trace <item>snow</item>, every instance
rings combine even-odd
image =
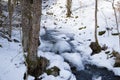
[[[84,68],[82,61],[82,59],[79,53],[63,53],[62,56],[73,65],[77,67],[78,70],[83,70]]]
[[[54,45],[53,50],[56,54],[57,52],[61,53],[67,51],[71,52],[69,51],[71,51],[71,47],[70,46],[67,42],[63,40],[64,41],[61,40],[59,41]]]
[[[105,67],[111,70],[113,67],[114,63],[114,59],[108,58],[108,56],[103,52],[101,52],[101,53],[93,55],[91,58],[92,60],[90,61],[94,64],[95,64],[100,67]]]
[[[109,70],[114,72],[116,76],[117,75],[120,76],[120,67],[113,67],[113,66],[115,62],[115,58],[114,57],[110,58],[110,56],[103,51],[98,54],[91,56],[92,51],[89,46],[92,41],[94,41],[94,0],[88,1],[90,0],[72,0],[73,4],[72,5],[72,17],[68,18],[66,18],[66,0],[45,0],[48,1],[47,3],[42,6],[46,6],[47,5],[51,7],[49,7],[43,8],[41,22],[41,29],[40,36],[41,44],[38,49],[38,56],[42,56],[48,58],[46,59],[50,60],[50,65],[46,68],[50,68],[56,66],[60,69],[60,75],[56,77],[52,75],[48,75],[45,73],[41,76],[43,76],[43,80],[76,80],[76,78],[74,74],[73,74],[71,70],[70,65],[71,64],[77,68],[77,70],[83,70],[84,68],[84,64],[90,63],[96,65],[100,67],[105,67]],[[0,80],[23,80],[23,77],[26,70],[26,68],[24,64],[24,60],[21,43],[21,30],[20,28],[14,28],[13,33],[12,39],[16,39],[20,42],[18,43],[12,42],[8,42],[7,40],[0,37],[0,44],[2,45],[2,49],[0,46]],[[98,27],[98,32],[101,31],[106,30],[105,34],[101,36],[98,36],[98,40],[101,46],[105,44],[109,48],[106,50],[112,52],[112,50],[114,50],[120,52],[120,48],[118,38],[118,36],[112,36],[111,34],[116,32],[116,25],[113,11],[111,2],[110,2],[106,0],[99,0],[98,17],[98,23],[99,29]],[[94,77],[96,78],[92,80],[102,80],[102,77]],[[29,76],[28,80],[32,80],[35,79],[31,76]],[[52,15],[48,15],[47,12],[52,13],[54,14]],[[81,27],[86,27],[85,29],[79,30],[79,28],[83,28]],[[110,28],[112,30],[107,31],[106,28]],[[6,12],[3,13],[7,16],[9,14]],[[16,21],[15,21],[12,23],[20,23]],[[65,62],[66,60],[70,63]],[[116,2],[120,0],[115,0]],[[44,26],[46,30],[43,28]]]

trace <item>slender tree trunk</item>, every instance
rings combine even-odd
[[[0,17],[1,19],[2,11],[2,7],[1,0],[0,1]]]
[[[2,18],[1,20],[2,16],[2,0],[0,0],[0,27],[2,27]]]
[[[71,13],[73,12],[71,12],[72,0],[67,0],[66,4],[67,2],[66,6],[67,10],[67,15],[66,13],[67,17],[71,17]]]
[[[119,28],[119,24],[117,16],[117,13],[114,6],[115,4],[114,5],[114,0],[113,1],[112,6],[114,11],[115,19],[117,30],[118,35],[119,39],[119,48],[120,46],[120,33]]]
[[[8,6],[9,18],[9,23],[8,34],[10,38],[12,34],[12,19],[14,8],[14,4],[12,0],[8,0]]]
[[[98,45],[99,43],[98,44],[97,32],[98,23],[97,20],[97,14],[98,4],[98,0],[95,0],[95,41]]]

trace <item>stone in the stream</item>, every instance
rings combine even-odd
[[[56,77],[59,75],[60,71],[61,70],[57,67],[55,66],[51,68],[46,70],[47,75],[52,75]]]

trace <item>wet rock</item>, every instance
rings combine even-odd
[[[13,39],[14,42],[18,43],[21,42],[16,39]]]
[[[27,65],[27,75],[25,72],[24,77],[25,80],[27,76],[30,75],[36,78],[34,79],[37,79],[40,75],[44,73],[49,64],[49,60],[48,60],[44,57],[38,57],[37,67],[36,65],[35,67]],[[31,62],[27,61],[28,64],[33,64]]]
[[[105,31],[99,31],[99,36],[101,36],[107,32]]]

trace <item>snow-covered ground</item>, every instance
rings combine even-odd
[[[48,31],[53,30],[58,31],[58,33],[57,32],[50,35],[54,35],[55,38],[57,42],[55,44],[49,43],[53,41],[51,40],[47,40],[49,41],[42,40],[41,46],[40,46],[38,50],[38,54],[39,56],[43,56],[50,60],[50,64],[48,68],[52,68],[50,67],[56,66],[61,69],[60,70],[60,76],[56,77],[55,77],[51,75],[47,75],[45,72],[42,76],[44,76],[45,77],[41,80],[76,80],[75,76],[71,73],[70,65],[66,62],[63,60],[67,60],[79,70],[83,70],[86,63],[94,64],[100,67],[105,67],[114,72],[115,74],[120,76],[120,67],[115,68],[113,66],[115,62],[114,57],[110,58],[108,58],[109,56],[103,51],[98,54],[96,54],[92,56],[90,55],[92,51],[89,46],[92,41],[94,41],[94,6],[95,0],[72,0],[73,4],[72,5],[72,17],[68,18],[66,18],[66,0],[48,0],[47,2],[43,4],[43,12],[41,23],[41,36],[46,34],[46,33],[42,27],[46,27]],[[24,63],[24,61],[21,43],[9,42],[6,39],[0,38],[0,43],[2,46],[2,48],[0,48],[0,80],[23,80],[24,73],[26,70]],[[107,0],[99,0],[98,17],[98,27],[99,25],[98,31],[104,31],[105,29],[106,33],[103,35],[98,37],[99,42],[101,46],[104,45],[108,46],[108,51],[112,52],[112,50],[116,50],[116,51],[120,52],[120,48],[118,38],[118,36],[112,36],[111,34],[117,32],[116,27],[116,25],[113,11],[112,7],[112,3]],[[21,37],[20,30],[13,29],[13,37],[11,38],[21,41]],[[69,52],[71,50],[71,46],[68,41],[71,39],[69,38],[73,38],[70,43],[74,45],[75,50],[72,51],[74,52]],[[107,32],[106,28],[110,28],[112,30],[108,31]],[[61,53],[59,54],[55,54],[55,52],[59,51]],[[33,80],[33,76],[32,78],[30,75],[29,80]],[[101,80],[101,76],[99,78],[94,80]],[[49,5],[46,8],[45,5]],[[55,34],[58,34],[58,35],[55,36]],[[116,0],[114,1],[118,1],[120,0]],[[80,28],[84,27],[84,29]],[[67,50],[68,52],[64,52]]]

